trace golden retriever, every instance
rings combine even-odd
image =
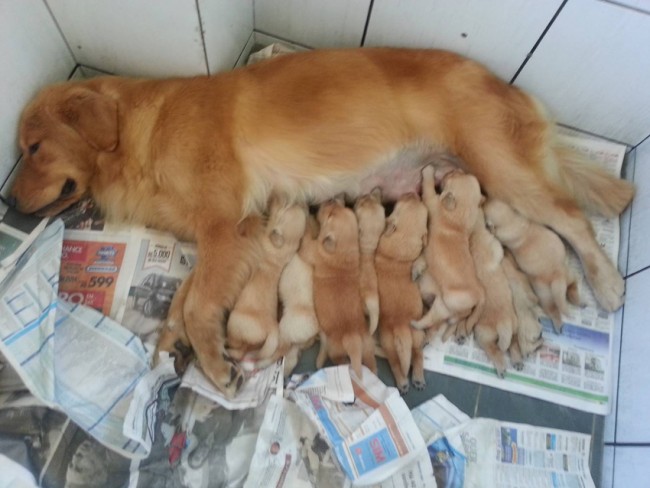
[[[456,326],[457,337],[462,342],[467,335],[472,333],[474,325],[480,316],[485,298],[484,290],[478,279],[470,251],[470,236],[475,226],[483,197],[477,179],[473,176],[456,170],[446,174],[442,183],[442,193],[438,195],[435,189],[434,170],[433,166],[427,166],[422,173],[422,199],[428,210],[429,218],[428,242],[424,254],[427,266],[426,273],[430,274],[439,291],[429,311],[420,319],[411,323],[418,329],[432,328],[437,329],[444,324]]]
[[[487,222],[495,236],[511,251],[518,266],[528,277],[535,293],[539,299],[541,307],[551,319],[557,334],[562,331],[562,315],[568,312],[567,298],[572,304],[580,306],[581,302],[576,278],[568,265],[566,250],[562,240],[551,230],[527,219],[501,200],[491,199],[484,206]]]
[[[315,309],[320,329],[320,348],[316,363],[320,369],[328,358],[335,364],[342,364],[349,358],[352,370],[362,379],[362,363],[376,373],[376,362],[374,354],[374,342],[368,328],[364,313],[360,287],[360,259],[358,223],[354,212],[345,206],[342,200],[337,199],[321,204],[317,216],[320,227],[319,235],[314,241],[308,233],[303,240],[303,256],[313,267],[313,292]]]
[[[307,209],[297,204],[287,205],[275,199],[270,203],[270,213],[265,232],[260,241],[259,259],[250,279],[241,292],[227,321],[227,330],[228,354],[236,360],[240,360],[251,351],[251,357],[257,361],[271,358],[278,348],[280,341],[280,334],[278,322],[278,286],[281,275],[285,267],[297,252],[305,230]]]
[[[634,187],[559,151],[554,128],[539,104],[517,87],[506,84],[477,63],[448,51],[419,49],[364,48],[314,51],[287,55],[212,76],[156,80],[106,77],[60,84],[43,89],[23,111],[19,129],[19,143],[23,153],[22,166],[15,179],[9,199],[21,212],[54,215],[86,195],[92,195],[108,219],[133,222],[171,231],[183,239],[198,241],[198,264],[175,317],[185,323],[187,336],[206,374],[225,395],[235,394],[242,370],[225,354],[224,320],[249,276],[251,256],[237,226],[243,217],[261,211],[272,192],[317,204],[345,191],[352,198],[380,187],[387,202],[418,188],[421,168],[444,155],[458,156],[464,169],[477,177],[488,196],[501,199],[527,217],[554,229],[575,248],[599,304],[611,311],[623,304],[624,280],[597,243],[583,208],[608,216],[618,215],[631,201]]]
[[[362,196],[355,202],[354,211],[357,217],[359,228],[361,293],[363,298],[368,319],[370,333],[374,334],[378,326],[379,314],[379,304],[377,278],[374,261],[375,253],[379,240],[385,226],[385,210],[381,202],[381,189],[374,189],[371,193]]]
[[[381,236],[376,253],[375,260],[378,282],[380,314],[379,319],[379,342],[385,354],[399,390],[403,394],[409,391],[408,375],[412,365],[412,383],[417,390],[425,387],[423,350],[425,333],[410,326],[410,321],[419,319],[423,314],[423,305],[418,287],[412,278],[412,270],[414,262],[420,255],[427,241],[427,210],[416,193],[409,193],[399,199],[386,222],[385,230]]]

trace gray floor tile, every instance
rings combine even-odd
[[[650,447],[639,447],[615,446],[614,479],[613,488],[647,488],[650,484]]]

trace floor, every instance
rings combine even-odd
[[[648,319],[650,292],[650,138],[628,153],[624,167],[624,176],[637,184],[637,194],[631,208],[626,211],[621,220],[621,247],[619,266],[626,279],[626,305],[617,315],[618,328],[614,344],[614,364],[618,366],[614,380],[615,402],[611,414],[605,418],[602,488],[629,488],[650,486],[650,402],[650,365],[648,361],[648,345],[650,341],[650,325],[644,321]]]

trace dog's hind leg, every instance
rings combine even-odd
[[[183,309],[189,288],[191,287],[193,273],[190,273],[175,293],[169,309],[167,317],[162,326],[160,336],[153,357],[153,364],[155,368],[159,361],[159,352],[163,351],[168,352],[170,356],[174,358],[174,366],[177,374],[182,375],[185,371],[189,363],[193,356],[192,348],[189,339],[186,334],[183,313]]]
[[[424,364],[423,349],[425,341],[425,331],[411,330],[412,336],[412,366],[411,377],[412,383],[416,390],[423,390],[426,385],[424,374]]]

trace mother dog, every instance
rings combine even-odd
[[[633,187],[565,155],[555,145],[553,128],[538,105],[518,88],[507,85],[478,64],[454,54],[437,50],[354,49],[316,51],[285,56],[211,77],[158,80],[107,77],[46,87],[24,110],[19,130],[24,162],[12,188],[11,199],[22,212],[52,216],[87,194],[93,195],[109,219],[129,221],[168,230],[198,242],[199,261],[194,273],[181,289],[170,312],[165,350],[176,344],[177,354],[187,353],[187,346],[172,337],[184,338],[182,324],[207,376],[225,393],[232,396],[243,383],[239,368],[224,352],[223,321],[247,278],[247,265],[252,255],[239,225],[245,217],[262,211],[271,193],[285,194],[292,200],[319,202],[343,192],[353,197],[379,186],[387,200],[418,188],[422,166],[452,159],[477,177],[487,194],[506,202],[526,216],[557,231],[576,251],[601,307],[611,311],[623,305],[624,282],[595,239],[583,208],[609,217],[621,213],[633,196]]]

